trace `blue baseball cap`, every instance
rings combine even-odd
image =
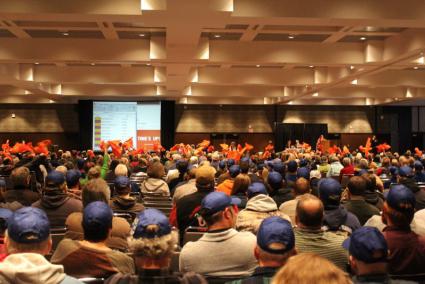
[[[342,188],[340,183],[334,179],[332,178],[323,178],[325,179],[321,179],[318,183],[318,190],[320,199],[321,199],[325,206],[328,205],[333,206],[331,205],[339,206],[342,192]]]
[[[48,218],[45,212],[40,209],[31,207],[24,207],[14,212],[12,216],[8,219],[8,236],[14,241],[18,243],[28,244],[33,243],[39,243],[45,240],[49,237],[50,231],[50,226]]]
[[[226,162],[223,160],[222,159],[219,163],[219,168],[221,169],[225,169],[226,165]]]
[[[294,160],[292,160],[288,162],[287,165],[287,170],[290,172],[295,172],[297,170],[298,166],[297,162]]]
[[[63,184],[66,180],[65,181],[65,176],[62,172],[54,170],[49,173],[48,174],[46,178],[46,184],[51,185],[59,185]]]
[[[130,186],[130,179],[128,177],[124,176],[119,176],[115,178],[114,185],[117,188],[125,188],[129,186]]]
[[[359,260],[366,263],[386,262],[388,254],[388,247],[385,239],[383,235],[377,228],[365,226],[358,229],[354,231],[352,235],[342,243],[342,246],[349,251],[350,255]]]
[[[205,210],[207,215],[211,215],[223,210],[228,207],[232,205],[239,205],[242,201],[238,198],[231,197],[222,192],[218,192],[216,191],[210,193],[204,197],[201,203],[201,210]]]
[[[310,179],[310,171],[309,169],[305,167],[300,167],[302,168],[298,168],[297,172],[297,176],[298,178],[302,177],[308,180]]]
[[[80,178],[81,178],[81,173],[77,170],[73,169],[66,171],[66,182],[68,186],[74,186],[78,183]]]
[[[416,202],[415,196],[411,190],[405,186],[400,184],[399,184],[392,186],[388,192],[384,194],[387,204],[392,208],[398,211],[414,210]]]
[[[295,247],[295,238],[292,226],[289,221],[277,216],[272,216],[274,217],[269,217],[263,220],[258,230],[257,235],[257,245],[263,250],[272,254],[283,254],[291,250]],[[273,249],[270,244],[279,244],[283,247],[279,249]]]
[[[421,161],[415,161],[414,163],[414,167],[416,171],[420,171],[423,170],[424,167]]]
[[[399,168],[399,170],[398,174],[403,177],[408,177],[413,176],[413,169],[411,167],[407,166],[403,166]]]
[[[248,186],[247,193],[248,198],[250,198],[256,195],[261,194],[268,194],[267,190],[265,186],[262,182],[254,182]]]
[[[133,236],[135,238],[150,238],[161,237],[167,235],[171,233],[172,228],[167,217],[160,211],[156,209],[150,208],[152,209],[146,209],[141,212],[138,216],[138,222],[135,229]],[[155,225],[158,226],[154,229],[147,229],[151,225]]]
[[[389,168],[391,175],[398,175],[398,171],[399,172],[397,167],[393,166],[390,166]]]
[[[308,164],[308,160],[303,158],[304,159],[300,159],[299,163],[299,167],[306,167]]]
[[[267,180],[270,185],[278,185],[280,186],[282,182],[283,178],[281,174],[277,172],[270,172],[268,176]]]
[[[238,165],[232,165],[229,169],[229,173],[232,178],[236,178],[235,177],[240,174],[240,166]]]
[[[112,226],[113,212],[109,205],[104,202],[98,201],[89,203],[84,209],[83,214],[83,219],[82,223],[85,228],[89,228],[94,230],[97,229],[103,230]]]
[[[234,165],[235,165],[235,160],[233,159],[228,159],[227,162],[227,166],[230,167]]]
[[[272,165],[273,171],[277,172],[281,172],[283,171],[285,166],[284,165],[282,162],[275,162],[277,163],[273,163],[273,167]]]

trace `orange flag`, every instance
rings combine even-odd
[[[128,149],[126,150],[134,148],[133,145],[133,137],[130,137],[130,138],[126,140],[123,144],[124,149]]]
[[[422,157],[423,153],[420,149],[419,151],[419,148],[416,147],[414,150],[415,150],[415,154],[419,157]]]
[[[382,143],[384,144],[381,144],[377,146],[376,146],[378,154],[379,153],[384,152],[389,150],[392,147],[386,143]]]
[[[117,140],[111,140],[113,141],[109,141],[109,145],[111,146],[113,154],[117,157],[121,157],[122,151],[122,149],[119,144],[121,142]]]
[[[366,142],[366,145],[364,146],[360,146],[359,149],[361,151],[366,154],[365,155],[365,156],[369,156],[368,155],[370,151],[371,149],[372,151],[371,144],[371,138],[369,137]]]

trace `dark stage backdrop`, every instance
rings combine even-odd
[[[326,138],[328,131],[327,124],[314,124],[292,123],[280,123],[276,125],[275,138],[276,143],[275,145],[276,151],[282,151],[286,147],[288,140],[291,140],[294,145],[296,139],[301,142],[305,142],[309,144],[314,148],[318,138],[323,134]]]

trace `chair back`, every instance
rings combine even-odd
[[[192,227],[190,226],[185,230],[183,238],[183,244],[182,242],[183,247],[187,242],[194,242],[200,239],[206,232],[207,231],[205,227]]]
[[[118,217],[126,219],[129,224],[131,225],[135,219],[137,215],[137,214],[133,212],[121,211],[114,211],[113,215],[114,217]]]

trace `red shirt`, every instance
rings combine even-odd
[[[347,166],[342,169],[341,168],[340,175],[353,175],[354,173],[354,166],[351,164]]]
[[[409,277],[409,280],[415,280],[424,279],[425,275],[425,236],[419,236],[408,228],[400,228],[388,226],[382,231],[388,244],[389,254],[388,258],[389,262],[389,273],[395,275],[411,275],[414,277]],[[412,275],[418,275],[415,277]]]

